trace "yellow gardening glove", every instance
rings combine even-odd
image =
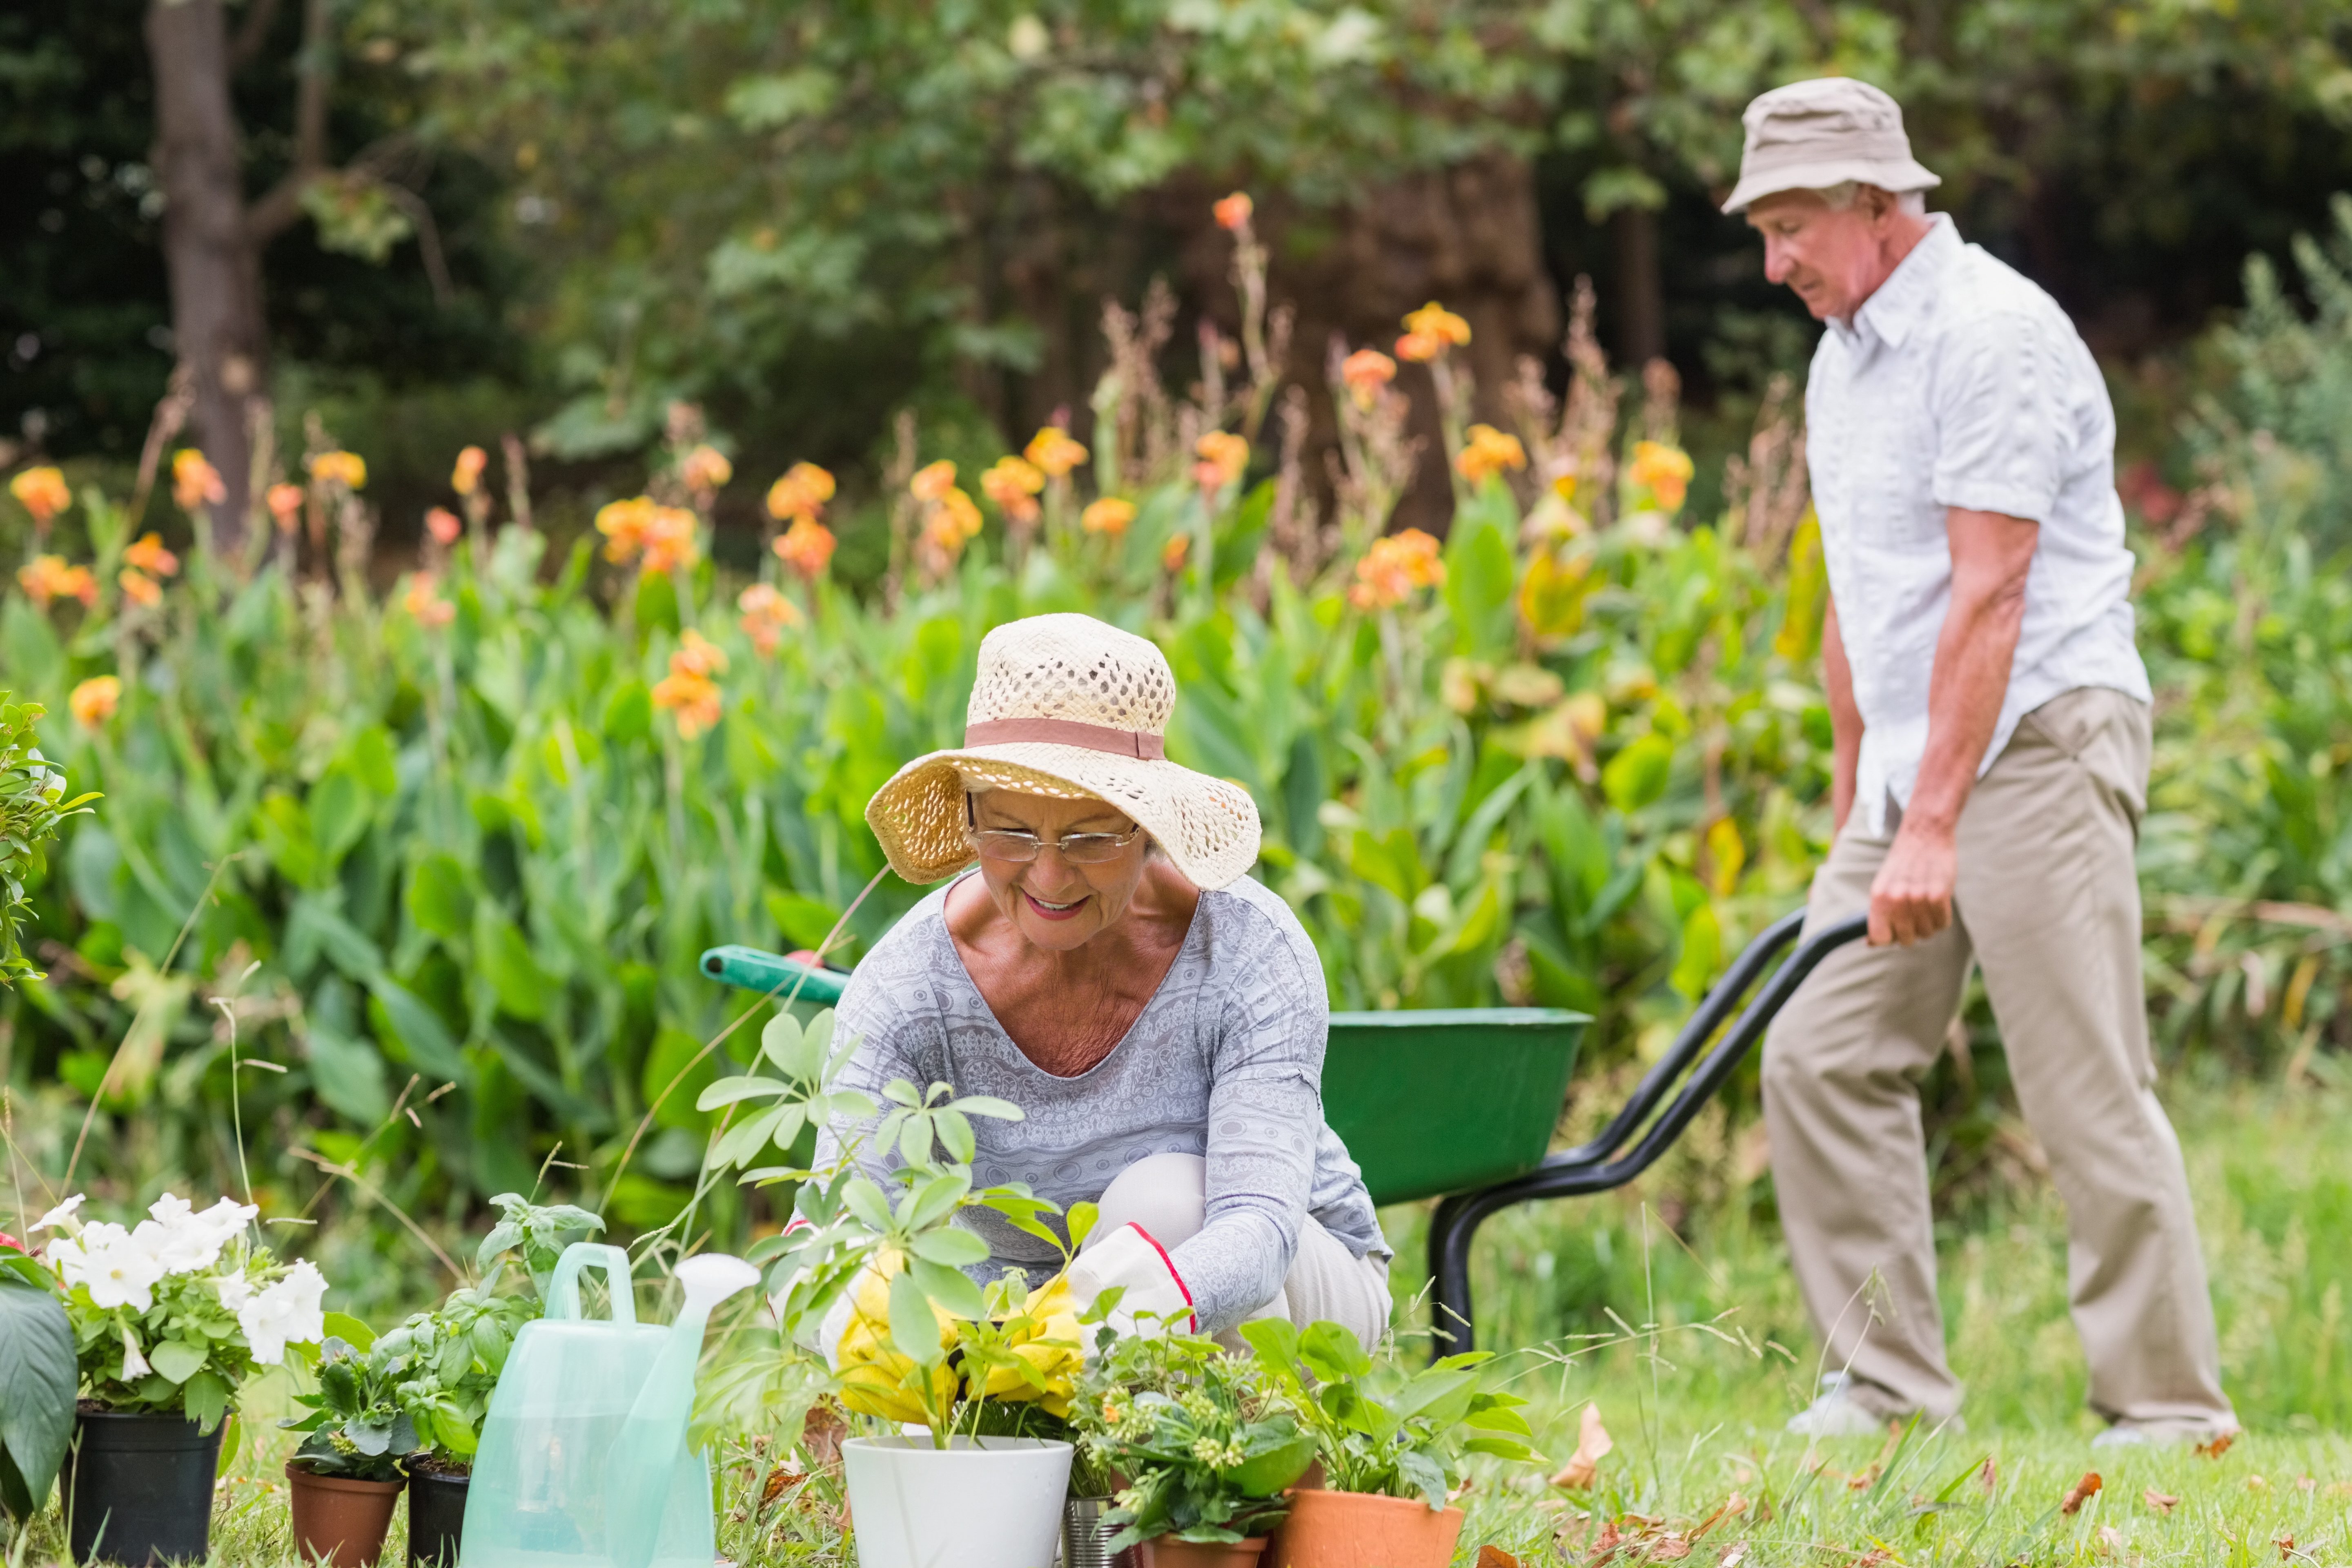
[[[904,1424],[929,1424],[933,1418],[907,1382],[916,1364],[891,1342],[888,1313],[888,1282],[904,1265],[898,1252],[885,1250],[857,1276],[827,1317],[824,1335],[828,1361],[842,1379],[841,1403],[850,1410]],[[930,1392],[937,1408],[949,1409],[960,1386],[956,1372],[943,1358],[929,1373]],[[939,1341],[943,1350],[953,1345],[954,1322],[941,1314]]]
[[[1034,1401],[1050,1415],[1066,1417],[1076,1378],[1083,1366],[1084,1329],[1077,1320],[1082,1308],[1071,1289],[1066,1271],[1030,1293],[1022,1314],[1023,1325],[1014,1330],[1006,1347],[1045,1380],[1042,1389],[1032,1384],[1016,1367],[1000,1366],[990,1369],[984,1386],[985,1396],[1010,1403]]]

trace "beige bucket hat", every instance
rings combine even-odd
[[[1738,182],[1721,210],[1737,215],[1757,199],[1783,191],[1825,189],[1851,180],[1898,194],[1927,189],[1941,184],[1940,178],[1913,159],[1899,105],[1884,90],[1854,79],[1832,77],[1793,83],[1759,95],[1744,111],[1745,142]]]
[[[963,748],[931,752],[907,764],[869,800],[865,816],[897,873],[915,885],[936,883],[972,862],[964,795],[974,785],[1058,797],[1102,799],[1135,820],[1194,886],[1220,889],[1245,873],[1256,858],[1262,827],[1247,791],[1165,760],[1165,733],[1178,689],[1167,660],[1153,643],[1084,615],[1057,613],[1009,623],[988,632],[980,647]]]

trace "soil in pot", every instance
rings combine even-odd
[[[1262,1568],[1359,1568],[1376,1563],[1382,1568],[1449,1568],[1464,1519],[1460,1510],[1432,1510],[1423,1500],[1324,1490],[1293,1491],[1289,1516],[1272,1538]]]
[[[208,1533],[222,1427],[203,1434],[195,1421],[177,1413],[119,1413],[86,1406],[79,1413],[74,1444],[59,1475],[71,1552],[77,1562],[100,1561],[142,1568],[203,1560],[209,1555]]]
[[[1235,1543],[1190,1542],[1164,1537],[1141,1542],[1134,1549],[1136,1568],[1256,1568],[1268,1542],[1266,1537],[1253,1537]]]
[[[414,1462],[408,1484],[409,1512],[408,1563],[411,1568],[457,1568],[470,1475],[467,1469],[439,1469],[427,1458]]]
[[[299,1460],[288,1462],[284,1470],[290,1484],[293,1534],[300,1558],[331,1568],[373,1568],[380,1556],[394,1507],[404,1485],[400,1481],[374,1481],[311,1473]]]

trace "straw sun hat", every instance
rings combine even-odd
[[[1138,823],[1187,879],[1204,890],[1222,889],[1244,874],[1256,859],[1261,828],[1255,804],[1244,789],[1165,761],[1165,733],[1177,687],[1165,658],[1151,642],[1079,614],[1055,614],[1009,623],[988,633],[980,647],[963,747],[933,752],[908,763],[869,800],[865,815],[896,872],[918,886],[940,881],[974,860],[967,835],[966,791],[995,788],[1066,799],[1098,797]]]
[[[1721,210],[1737,215],[1763,196],[1790,190],[1830,188],[1852,181],[1901,195],[1938,185],[1941,179],[1914,160],[1898,103],[1884,90],[1855,79],[1831,77],[1796,82],[1759,95],[1744,111],[1745,142],[1738,181]]]

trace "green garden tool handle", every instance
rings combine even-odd
[[[700,968],[706,975],[730,986],[775,995],[780,1001],[786,999],[832,1005],[839,1002],[849,975],[843,972],[824,967],[814,967],[789,957],[742,945],[724,945],[707,950],[700,958]]]
[[[566,1247],[551,1278],[544,1317],[551,1320],[578,1321],[583,1318],[578,1277],[583,1268],[599,1267],[606,1273],[613,1323],[633,1325],[636,1322],[631,1280],[632,1263],[625,1250],[616,1246],[583,1242]]]

